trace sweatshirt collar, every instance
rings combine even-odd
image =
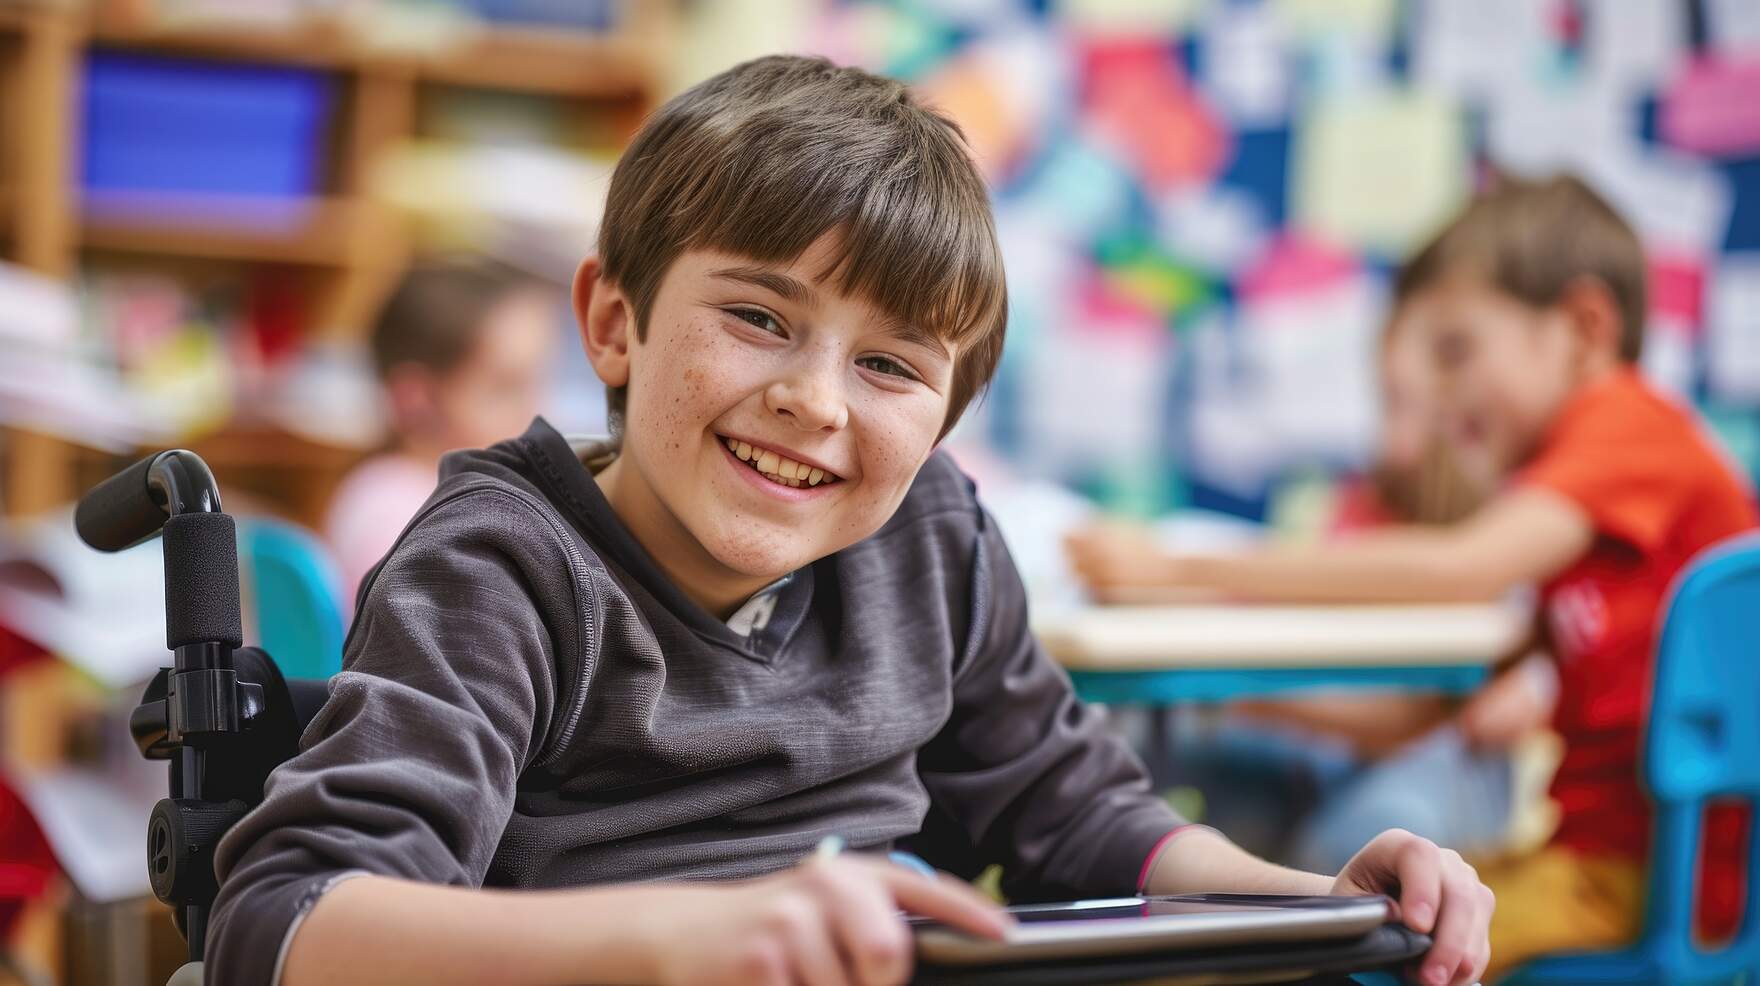
[[[764,625],[744,635],[685,595],[626,527],[592,477],[615,457],[617,445],[606,437],[565,438],[540,416],[520,439],[551,492],[602,559],[616,568],[699,635],[761,660],[772,659],[803,620],[810,605],[813,579],[795,572],[762,589],[752,599],[773,595],[774,601]]]

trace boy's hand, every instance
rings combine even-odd
[[[845,856],[832,859],[815,859],[773,876],[732,884],[681,889],[676,905],[667,909],[656,945],[658,980],[664,984],[721,983],[831,986],[903,983],[911,973],[913,940],[898,911],[922,915],[978,935],[1000,939],[1013,922],[1001,908],[964,883],[949,877],[931,878],[888,862]]]
[[[1476,871],[1452,850],[1441,849],[1432,842],[1397,828],[1380,834],[1358,853],[1336,877],[1333,894],[1385,894],[1398,900],[1403,923],[1417,931],[1431,934],[1434,944],[1420,961],[1419,981],[1428,986],[1457,986],[1475,982],[1486,968],[1490,955],[1488,925],[1495,906],[1494,894],[1479,880]]]

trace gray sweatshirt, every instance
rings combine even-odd
[[[1149,853],[1181,821],[1149,791],[1139,762],[1083,703],[1029,632],[1024,588],[994,523],[976,502],[973,485],[944,454],[928,461],[895,515],[875,535],[793,574],[743,635],[686,598],[619,521],[584,464],[606,459],[604,447],[577,450],[540,419],[519,439],[446,457],[438,489],[365,584],[328,701],[301,739],[300,753],[270,776],[264,803],[230,831],[215,850],[220,885],[205,953],[207,982],[241,986],[273,982],[296,923],[341,876],[362,872],[465,887],[561,888],[634,881],[744,878],[792,866],[832,833],[855,849],[910,848],[938,867],[966,876],[999,862],[1012,897],[1049,899],[1133,892]]]

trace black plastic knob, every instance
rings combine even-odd
[[[217,882],[213,866],[214,847],[225,832],[248,812],[249,806],[242,801],[215,802],[169,798],[158,801],[149,817],[148,838],[148,860],[150,881],[155,895],[166,903],[180,905],[210,903],[217,892]]]

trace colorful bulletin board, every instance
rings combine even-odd
[[[1492,168],[1536,176],[1571,169],[1603,192],[1639,230],[1650,255],[1653,305],[1644,368],[1665,387],[1696,403],[1750,472],[1760,468],[1760,71],[1760,5],[1747,0],[894,0],[826,4],[813,37],[823,53],[908,79],[962,123],[991,182],[1011,280],[1011,335],[997,383],[960,435],[996,448],[1025,474],[1069,483],[1114,509],[1148,515],[1191,504],[1261,519],[1280,488],[1362,469],[1373,453],[1378,412],[1373,354],[1393,265],[1448,217]]]

